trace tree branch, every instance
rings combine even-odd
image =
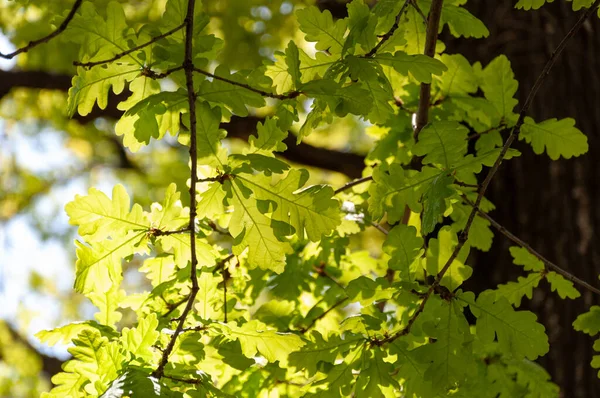
[[[527,243],[512,233],[486,213],[479,209],[477,209],[478,214],[490,222],[492,226],[498,230],[503,235],[521,247],[525,249],[542,262],[546,267],[551,269],[563,276],[566,279],[596,294],[600,295],[600,289],[599,289],[580,279],[547,259],[535,250]],[[462,197],[465,202],[472,206],[475,206],[473,202],[464,195]]]
[[[433,0],[431,6],[428,17],[426,33],[426,39],[424,51],[424,55],[434,58],[435,52],[443,3],[443,0]],[[428,122],[429,111],[431,96],[431,84],[425,83],[421,83],[420,90],[419,103],[416,118],[416,124],[414,136],[417,142],[419,133]]]
[[[7,54],[0,53],[0,58],[10,59],[14,58],[18,54],[24,53],[37,46],[40,44],[45,43],[57,36],[65,30],[75,15],[78,9],[82,5],[83,0],[76,0],[71,9],[69,13],[65,19],[57,29],[48,35],[44,37],[30,42],[25,46],[18,49],[11,53]]]
[[[163,376],[165,367],[168,362],[171,353],[173,349],[177,338],[182,331],[187,317],[191,310],[197,294],[199,290],[197,275],[197,266],[198,262],[196,250],[196,241],[195,222],[197,213],[196,198],[196,188],[198,176],[197,169],[198,158],[197,154],[196,113],[196,93],[194,88],[193,71],[194,73],[193,56],[193,32],[194,20],[195,0],[188,0],[187,12],[185,19],[185,52],[183,65],[185,72],[190,118],[190,146],[189,153],[191,164],[190,186],[189,190],[190,200],[190,214],[189,222],[191,262],[190,273],[192,285],[186,306],[181,315],[176,329],[163,353],[159,365],[152,375],[160,379]]]

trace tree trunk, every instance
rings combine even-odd
[[[600,104],[600,20],[594,15],[571,41],[538,94],[529,113],[537,121],[553,118],[575,117],[577,127],[588,136],[589,153],[581,157],[568,160],[551,161],[546,155],[536,156],[530,147],[521,141],[514,146],[524,154],[521,158],[504,162],[487,195],[498,207],[491,215],[503,225],[526,241],[547,258],[577,276],[598,287],[600,270],[600,191],[598,183],[600,167],[600,112],[597,108]],[[577,20],[579,14],[572,11],[570,2],[560,1],[547,5],[536,11],[514,10],[514,0],[471,0],[466,7],[490,28],[490,38],[483,40],[447,40],[449,53],[460,53],[468,57],[471,62],[480,61],[485,65],[499,54],[506,54],[512,63],[519,85],[519,99],[522,104],[553,50]],[[549,354],[540,361],[560,387],[563,397],[600,397],[600,381],[591,365],[593,339],[573,330],[572,323],[580,313],[587,311],[592,304],[599,304],[599,298],[581,289],[582,297],[575,300],[562,300],[542,282],[532,298],[522,306],[535,312],[548,331],[551,347]],[[508,248],[512,243],[498,234],[490,252],[477,255],[473,279],[469,283],[470,288],[479,291],[516,278],[524,272],[512,263]]]

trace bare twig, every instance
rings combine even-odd
[[[425,48],[424,55],[434,58],[435,54],[435,50],[438,36],[439,26],[443,4],[443,0],[432,0],[427,23]],[[420,87],[419,105],[417,110],[416,123],[414,134],[415,140],[418,140],[419,133],[428,122],[430,102],[431,98],[431,84],[426,83],[422,83]]]
[[[105,64],[113,62],[147,46],[156,42],[161,39],[171,35],[183,28],[185,26],[185,22],[173,29],[165,33],[152,38],[148,41],[135,47],[117,54],[110,58],[103,60],[99,61],[87,62],[83,63],[78,61],[73,62],[74,65],[89,68],[99,65]]]
[[[404,4],[401,8],[395,19],[394,23],[388,32],[383,35],[381,40],[364,56],[368,58],[373,57],[382,46],[386,42],[390,39],[398,28],[399,27],[400,19],[407,9],[408,5],[410,4],[412,0],[406,0]]]
[[[596,294],[600,295],[600,289],[599,289],[580,279],[570,273],[554,263],[548,260],[534,249],[527,243],[512,233],[486,213],[479,209],[478,210],[479,215],[489,221],[493,227],[497,229],[502,234],[515,243],[528,251],[542,262],[546,267],[551,269],[560,274],[566,279]],[[474,206],[473,202],[465,196],[462,196],[463,200],[470,205]]]
[[[189,194],[190,194],[190,214],[189,219],[191,259],[190,276],[192,283],[191,289],[186,306],[183,311],[180,318],[176,329],[163,353],[157,369],[153,372],[153,376],[160,379],[164,373],[164,369],[168,361],[175,344],[177,338],[181,332],[186,321],[187,316],[191,310],[197,294],[199,290],[197,275],[197,264],[195,222],[197,213],[196,190],[197,181],[198,177],[197,172],[197,160],[196,111],[196,93],[194,88],[193,73],[194,69],[193,60],[193,36],[195,0],[188,0],[188,5],[185,20],[185,49],[183,67],[185,72],[190,118],[190,124],[189,128],[190,136],[190,146],[189,153],[191,164],[191,170]]]
[[[11,53],[7,54],[0,53],[0,58],[11,59],[20,53],[24,53],[37,46],[40,44],[45,43],[57,36],[65,30],[75,15],[77,11],[82,4],[83,0],[76,0],[66,18],[57,29],[48,35],[44,37],[30,42],[25,46],[18,49]]]
[[[531,104],[533,99],[559,56],[565,48],[568,41],[581,27],[587,18],[599,8],[600,0],[596,0],[589,9],[587,9],[559,44],[547,62],[542,72],[538,77],[521,110],[519,116],[517,123],[513,128],[494,164],[488,173],[481,187],[476,200],[473,204],[473,208],[462,232],[458,238],[458,243],[444,266],[437,275],[434,282],[430,286],[418,308],[408,322],[407,326],[387,338],[373,341],[371,344],[380,345],[393,341],[399,337],[408,334],[412,326],[418,317],[423,311],[428,300],[437,287],[439,286],[443,277],[448,270],[467,240],[469,232],[474,220],[475,216],[478,212],[479,206],[490,183],[512,143],[518,134],[520,128],[524,121],[525,116]]]
[[[248,90],[256,93],[262,96],[267,97],[273,98],[281,100],[289,99],[298,97],[301,93],[301,91],[291,91],[287,93],[283,94],[275,94],[254,88],[247,84],[238,82],[230,79],[225,78],[203,70],[195,67],[192,69],[196,72],[211,78],[225,82],[229,84],[237,86]]]
[[[366,177],[360,178],[349,182],[344,185],[341,187],[335,190],[334,195],[336,195],[355,186],[372,180],[373,178],[372,176],[368,176]]]

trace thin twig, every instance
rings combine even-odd
[[[558,56],[562,53],[568,41],[581,27],[587,18],[599,8],[600,0],[596,0],[590,8],[586,10],[560,43],[547,62],[542,72],[538,77],[521,110],[517,123],[513,128],[494,164],[488,173],[482,185],[465,226],[458,238],[458,243],[445,265],[437,275],[435,280],[430,286],[418,308],[410,319],[406,327],[400,330],[387,338],[373,341],[372,344],[381,345],[394,340],[409,333],[412,326],[418,317],[423,311],[426,303],[434,291],[440,284],[443,277],[448,270],[467,240],[469,232],[474,220],[475,216],[478,212],[479,206],[490,183],[512,143],[518,134],[520,128],[524,121],[525,116],[537,92],[548,75]]]
[[[345,291],[345,287],[338,281],[325,270],[326,263],[322,262],[319,266],[315,266],[314,268],[318,275],[326,278],[336,285],[341,289]]]
[[[323,318],[330,312],[346,301],[349,298],[345,297],[341,299],[340,299],[325,311],[321,314],[313,319],[309,325],[305,327],[300,329],[301,333],[305,333],[313,327],[315,326],[316,322]]]
[[[171,35],[183,28],[185,26],[185,22],[177,27],[163,34],[154,37],[145,43],[139,45],[135,47],[117,54],[112,57],[111,58],[99,61],[87,62],[83,63],[78,61],[73,62],[74,65],[89,68],[100,65],[113,62],[130,54],[136,51],[144,48],[149,45],[154,43],[161,39]]]
[[[470,184],[466,183],[456,180],[452,183],[454,184],[462,187],[469,188],[473,188],[478,189],[481,187],[477,184]]]
[[[426,35],[426,39],[424,51],[424,55],[428,56],[432,58],[435,56],[435,50],[437,42],[440,21],[443,3],[443,0],[432,0],[427,23]],[[430,102],[431,98],[431,84],[427,83],[421,83],[420,89],[419,104],[416,117],[416,124],[414,133],[415,141],[417,141],[419,133],[428,122]]]
[[[427,24],[428,23],[427,16],[425,15],[420,7],[416,1],[417,0],[411,0],[410,3],[410,4],[417,12],[422,18],[425,24]]]
[[[190,296],[186,296],[179,301],[171,304],[167,303],[167,307],[170,309],[164,314],[160,316],[163,318],[164,318],[171,314],[174,311],[181,305],[187,301],[188,301],[189,297]]]
[[[372,176],[368,176],[366,177],[360,178],[347,183],[334,191],[334,195],[336,195],[355,186],[372,180],[373,178]]]
[[[368,58],[373,57],[382,46],[386,42],[390,39],[398,28],[399,27],[400,19],[407,9],[412,0],[406,0],[404,4],[401,8],[399,12],[396,16],[394,23],[389,31],[384,34],[381,39],[366,55],[364,56]]]
[[[193,73],[194,69],[193,60],[193,34],[194,20],[195,0],[188,0],[188,5],[185,20],[185,49],[183,67],[185,71],[186,82],[186,86],[188,93],[188,100],[190,119],[190,146],[189,153],[191,164],[191,172],[189,193],[190,195],[190,214],[189,218],[190,240],[191,262],[190,276],[192,283],[191,289],[186,306],[181,315],[176,329],[163,353],[157,369],[153,372],[153,376],[160,379],[164,373],[164,369],[168,361],[178,336],[181,332],[186,321],[187,316],[191,310],[197,294],[199,290],[197,275],[197,264],[195,223],[197,210],[196,201],[197,170],[196,115],[196,93],[194,88]]]
[[[415,112],[405,107],[405,106],[401,98],[394,96],[394,102],[397,107],[406,113],[410,115],[411,115]]]
[[[384,228],[379,224],[375,222],[371,222],[371,225],[384,234],[387,235],[389,234],[389,231]]]
[[[214,273],[220,270],[224,267],[226,263],[235,257],[234,253],[230,254],[225,258],[219,261],[219,263],[218,263],[213,271],[213,273]]]
[[[182,332],[202,331],[206,330],[209,327],[206,325],[199,325],[197,326],[185,328],[182,329]]]
[[[177,377],[164,374],[162,376],[168,379],[179,382],[190,384],[202,384],[202,380],[198,379],[182,378]]]
[[[468,136],[467,139],[467,140],[471,140],[476,139],[482,136],[483,135],[496,131],[502,130],[507,127],[506,126],[503,122],[499,126],[488,129],[479,133],[475,133]]]
[[[580,279],[547,259],[535,250],[527,243],[512,233],[486,213],[479,209],[477,210],[479,215],[489,221],[493,227],[497,229],[500,233],[521,247],[525,249],[542,262],[543,262],[546,267],[551,269],[560,274],[566,279],[574,283],[579,285],[592,292],[600,295],[600,289],[599,289]],[[462,196],[463,200],[470,205],[474,206],[473,202],[465,196]]]
[[[40,44],[45,43],[49,41],[63,32],[74,17],[77,11],[82,4],[83,0],[76,0],[66,18],[57,29],[48,35],[44,37],[30,42],[25,46],[18,49],[11,53],[7,54],[0,53],[0,58],[10,59],[14,58],[18,54],[26,52]]]
[[[181,65],[167,70],[165,72],[159,73],[155,72],[149,68],[147,68],[143,69],[141,74],[148,77],[156,80],[158,79],[162,79],[177,71],[184,69],[185,68]]]
[[[227,317],[228,313],[227,308],[227,283],[230,278],[229,270],[225,267],[224,266],[222,270],[223,282],[223,288],[224,302],[223,307],[224,319],[224,323],[227,323],[228,321]]]
[[[171,235],[178,234],[186,233],[190,231],[189,227],[188,227],[178,230],[171,230],[165,231],[155,228],[151,228],[148,232],[149,235],[154,236],[167,236]]]
[[[213,220],[207,220],[207,225],[215,232],[222,235],[229,236],[230,236],[229,230],[220,228]]]
[[[238,82],[230,79],[225,78],[203,70],[195,67],[194,66],[193,70],[208,77],[225,82],[229,84],[237,86],[248,90],[256,93],[262,96],[267,97],[273,98],[281,100],[289,99],[298,97],[301,93],[301,91],[291,91],[287,93],[283,94],[275,94],[254,88],[247,84]]]

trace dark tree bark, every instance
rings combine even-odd
[[[600,191],[598,184],[600,165],[600,113],[597,108],[600,104],[600,20],[594,16],[572,40],[541,89],[529,113],[537,122],[554,117],[558,118],[573,117],[577,122],[577,127],[587,135],[590,149],[588,154],[576,159],[551,161],[544,155],[536,157],[530,147],[520,142],[515,145],[524,153],[520,159],[504,162],[487,195],[498,206],[492,216],[548,258],[577,276],[597,286],[600,272]],[[579,14],[572,11],[570,2],[559,1],[535,11],[515,10],[513,0],[471,0],[466,7],[490,28],[490,38],[483,40],[447,40],[449,53],[460,53],[468,57],[471,62],[480,61],[485,65],[499,54],[507,54],[519,82],[519,98],[522,103],[553,50],[575,22]],[[600,381],[591,365],[593,340],[573,330],[572,323],[578,315],[600,301],[589,292],[581,290],[582,297],[575,300],[562,300],[543,283],[544,288],[536,290],[533,299],[523,305],[536,313],[548,331],[551,347],[549,354],[540,361],[560,387],[563,397],[600,397]],[[478,291],[515,279],[522,271],[512,264],[508,248],[512,243],[498,235],[491,252],[477,255],[474,276],[468,287]]]

